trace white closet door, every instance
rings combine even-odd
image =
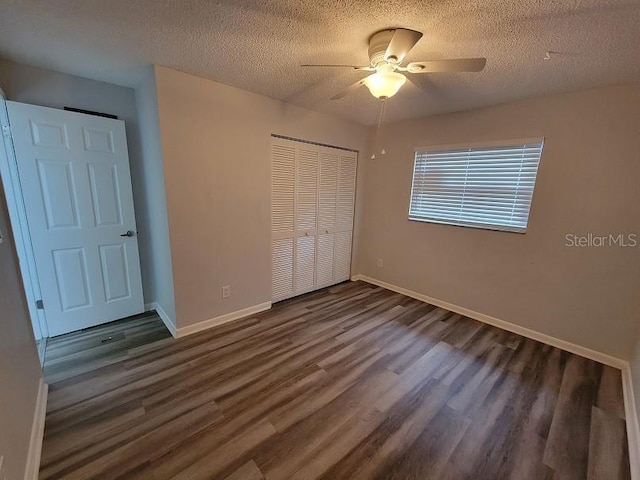
[[[336,212],[335,240],[334,257],[334,284],[343,281],[350,279],[351,249],[353,223],[355,204],[355,196],[357,157],[355,152],[342,151],[340,155],[338,170]]]
[[[334,233],[330,233],[328,234],[319,234],[317,242],[317,270],[316,274],[317,284],[317,288],[321,288],[333,284],[334,268]]]
[[[317,203],[318,193],[318,146],[300,143],[296,151],[296,175],[295,179],[296,197],[296,250],[294,255],[296,268],[295,281],[295,293],[300,294],[314,289],[316,284],[315,276],[316,266],[316,241],[318,209]]]
[[[321,147],[320,151],[319,172],[318,215],[317,269],[316,276],[316,283],[318,288],[333,284],[334,270],[334,242],[336,218],[337,190],[338,171],[340,154],[339,150],[325,147]]]
[[[289,297],[294,294],[293,283],[293,265],[294,249],[293,238],[286,238],[284,239],[274,239],[272,242],[272,259],[273,263],[272,284],[272,295],[274,299],[281,299]]]
[[[294,294],[294,232],[295,192],[295,163],[296,151],[295,146],[284,144],[280,142],[273,142],[272,147],[272,296],[274,300],[290,297]]]
[[[335,236],[334,263],[334,283],[338,283],[350,279],[351,261],[352,235],[352,231],[345,231],[343,232],[337,232]]]
[[[297,238],[295,258],[296,263],[295,294],[301,294],[313,290],[315,286],[315,264],[316,240],[315,236],[303,236]]]
[[[302,147],[298,148],[296,154],[296,227],[296,231],[302,234],[315,234],[317,221],[318,169],[318,152],[316,147],[309,145],[312,148]]]
[[[272,285],[274,302],[346,280],[350,277],[351,248],[355,192],[356,154],[348,151],[277,138],[272,138],[272,264],[273,272]]]

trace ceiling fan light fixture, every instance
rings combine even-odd
[[[392,71],[380,71],[365,78],[364,83],[374,97],[379,98],[389,98],[395,95],[404,84],[406,81],[406,77],[399,73]]]

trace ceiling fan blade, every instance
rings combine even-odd
[[[407,29],[400,28],[396,29],[384,54],[384,59],[393,63],[401,63],[408,53],[421,38],[424,35],[420,32]]]
[[[350,68],[356,70],[375,71],[375,68],[370,66],[357,66],[353,65],[331,64],[304,64],[300,67],[319,67],[326,68],[324,67],[339,68]]]
[[[364,80],[361,80],[351,85],[342,91],[330,98],[330,100],[338,100],[354,92],[364,85]]]
[[[438,60],[419,62],[412,62],[407,65],[406,70],[410,73],[438,73],[442,72],[446,73],[455,72],[477,72],[483,70],[486,64],[486,58],[470,58],[468,59],[460,59]]]

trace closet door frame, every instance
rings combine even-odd
[[[322,145],[301,140],[295,140],[271,135],[271,156],[270,160],[271,186],[270,218],[271,222],[271,258],[272,270],[271,275],[272,289],[274,284],[274,241],[291,238],[292,242],[292,257],[291,261],[292,289],[288,294],[276,297],[272,294],[272,301],[277,302],[336,284],[347,279],[336,280],[335,265],[336,234],[339,233],[337,224],[338,216],[340,167],[343,156],[351,157],[355,163],[356,175],[357,167],[358,153],[352,150]],[[339,156],[336,177],[336,196],[334,210],[334,223],[332,228],[321,228],[325,231],[324,235],[329,234],[333,236],[332,249],[332,278],[330,282],[319,284],[318,279],[318,255],[321,232],[320,221],[320,196],[322,168],[322,152]],[[274,176],[274,145],[294,149],[293,208],[293,231],[289,233],[275,232],[273,226]],[[315,223],[315,228],[298,229],[298,209],[299,191],[298,178],[300,155],[300,147],[317,153]],[[313,277],[314,281],[312,287],[299,290],[296,288],[298,273],[298,240],[302,237],[314,237],[314,270]],[[353,190],[354,206],[350,221],[349,229],[342,228],[341,232],[350,232],[349,259],[349,271],[352,256],[353,242],[353,228],[355,213],[355,194],[356,182],[354,178],[354,186]]]

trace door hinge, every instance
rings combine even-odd
[[[12,138],[12,134],[10,125],[2,125],[2,132],[3,136],[7,137]]]
[[[42,310],[44,309],[44,305],[42,300],[37,300],[36,303],[36,308],[40,310]]]

